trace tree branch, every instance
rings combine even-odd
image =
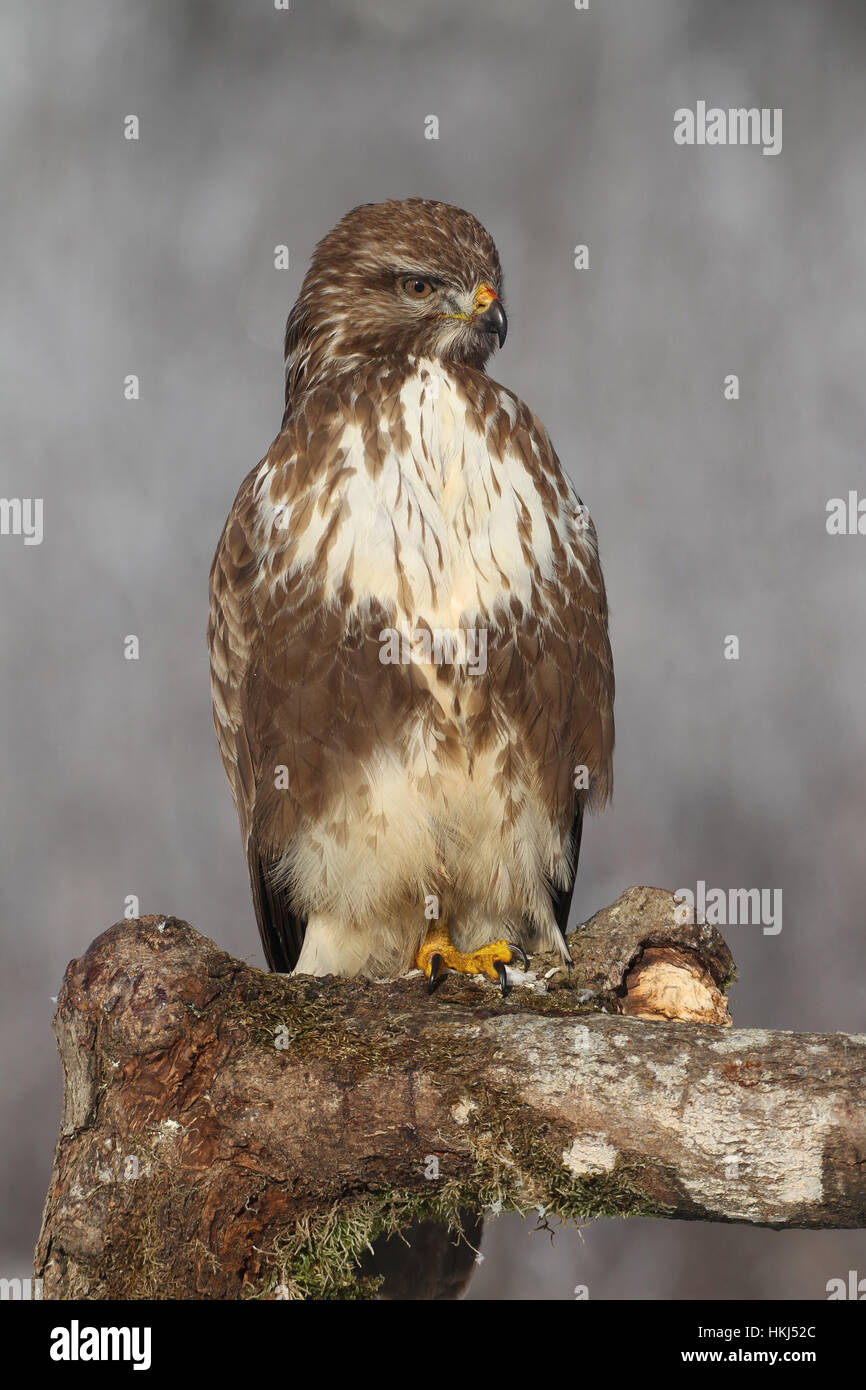
[[[230,956],[178,919],[149,917],[112,926],[67,968],[54,1023],[66,1080],[64,1112],[35,1262],[47,1298],[358,1296],[371,1292],[356,1262],[373,1238],[428,1216],[460,1224],[461,1212],[515,1210],[573,1222],[599,1215],[637,1214],[782,1226],[862,1226],[866,1217],[866,1036],[732,1030],[723,995],[734,963],[714,927],[677,924],[670,893],[636,887],[569,937],[576,965],[569,975],[552,958],[533,957],[533,972],[502,1001],[493,985],[450,975],[432,997],[418,975],[388,983],[267,975]]]

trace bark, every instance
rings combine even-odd
[[[66,1081],[63,1117],[35,1261],[45,1298],[367,1297],[376,1291],[357,1264],[371,1241],[430,1218],[460,1224],[462,1212],[518,1210],[547,1222],[625,1213],[803,1227],[862,1226],[866,1215],[866,1036],[733,1030],[723,994],[734,972],[730,953],[714,927],[677,923],[670,893],[635,887],[569,937],[575,964],[570,974],[543,956],[503,1001],[492,983],[449,975],[432,997],[419,974],[387,983],[267,975],[230,956],[179,919],[146,917],[109,928],[67,969],[54,1022]]]

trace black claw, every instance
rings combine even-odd
[[[527,954],[521,946],[512,942],[508,942],[507,944],[512,953],[521,957],[524,971],[529,970],[529,960]]]
[[[502,961],[496,961],[495,967],[499,980],[502,997],[505,997],[509,988],[507,980],[507,973],[505,965]]]
[[[432,994],[440,980],[439,972],[442,965],[442,956],[438,954],[434,954],[431,958],[430,963],[430,970],[428,988],[428,994]]]

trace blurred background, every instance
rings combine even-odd
[[[862,380],[866,342],[866,13],[861,0],[592,0],[588,12],[551,0],[291,0],[291,10],[227,0],[7,0],[0,23],[0,177],[3,191],[1,495],[44,498],[44,543],[0,537],[3,738],[0,879],[3,932],[0,1275],[28,1275],[59,1122],[62,1080],[50,1023],[64,968],[138,896],[141,911],[180,915],[231,952],[262,964],[234,810],[212,729],[205,637],[208,568],[237,485],[267,449],[281,422],[283,326],[315,242],[355,203],[419,194],[469,207],[496,237],[504,267],[511,331],[492,371],[541,416],[597,525],[612,611],[618,730],[615,807],[587,826],[574,913],[582,921],[633,883],[782,889],[784,929],[776,936],[746,925],[724,929],[741,972],[731,1000],[736,1025],[839,1032],[866,1030],[864,919],[866,736],[866,536],[828,536],[826,501],[866,485]],[[571,1298],[579,1284],[594,1298],[824,1298],[827,1279],[866,1272],[866,1236],[857,1232],[780,1232],[669,1221],[603,1221],[550,1238],[512,1216],[489,1226],[472,1298]],[[783,108],[783,149],[676,146],[673,111],[697,104]],[[723,399],[726,374],[740,376],[740,400]],[[126,375],[140,376],[140,400],[124,400]],[[727,635],[740,637],[740,661],[723,658]],[[139,116],[140,140],[124,140],[126,115]],[[589,246],[589,269],[574,270],[575,245]],[[123,659],[127,635],[139,637],[140,660]],[[276,245],[289,246],[290,268],[274,269]],[[425,139],[426,116],[438,116],[439,140]]]

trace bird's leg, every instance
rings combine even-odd
[[[417,954],[416,965],[428,978],[431,993],[448,968],[464,974],[484,974],[494,982],[498,981],[504,997],[508,989],[506,967],[516,956],[521,956],[524,969],[528,969],[528,959],[521,946],[501,939],[472,952],[462,952],[451,943],[447,920],[435,924],[428,933]]]

